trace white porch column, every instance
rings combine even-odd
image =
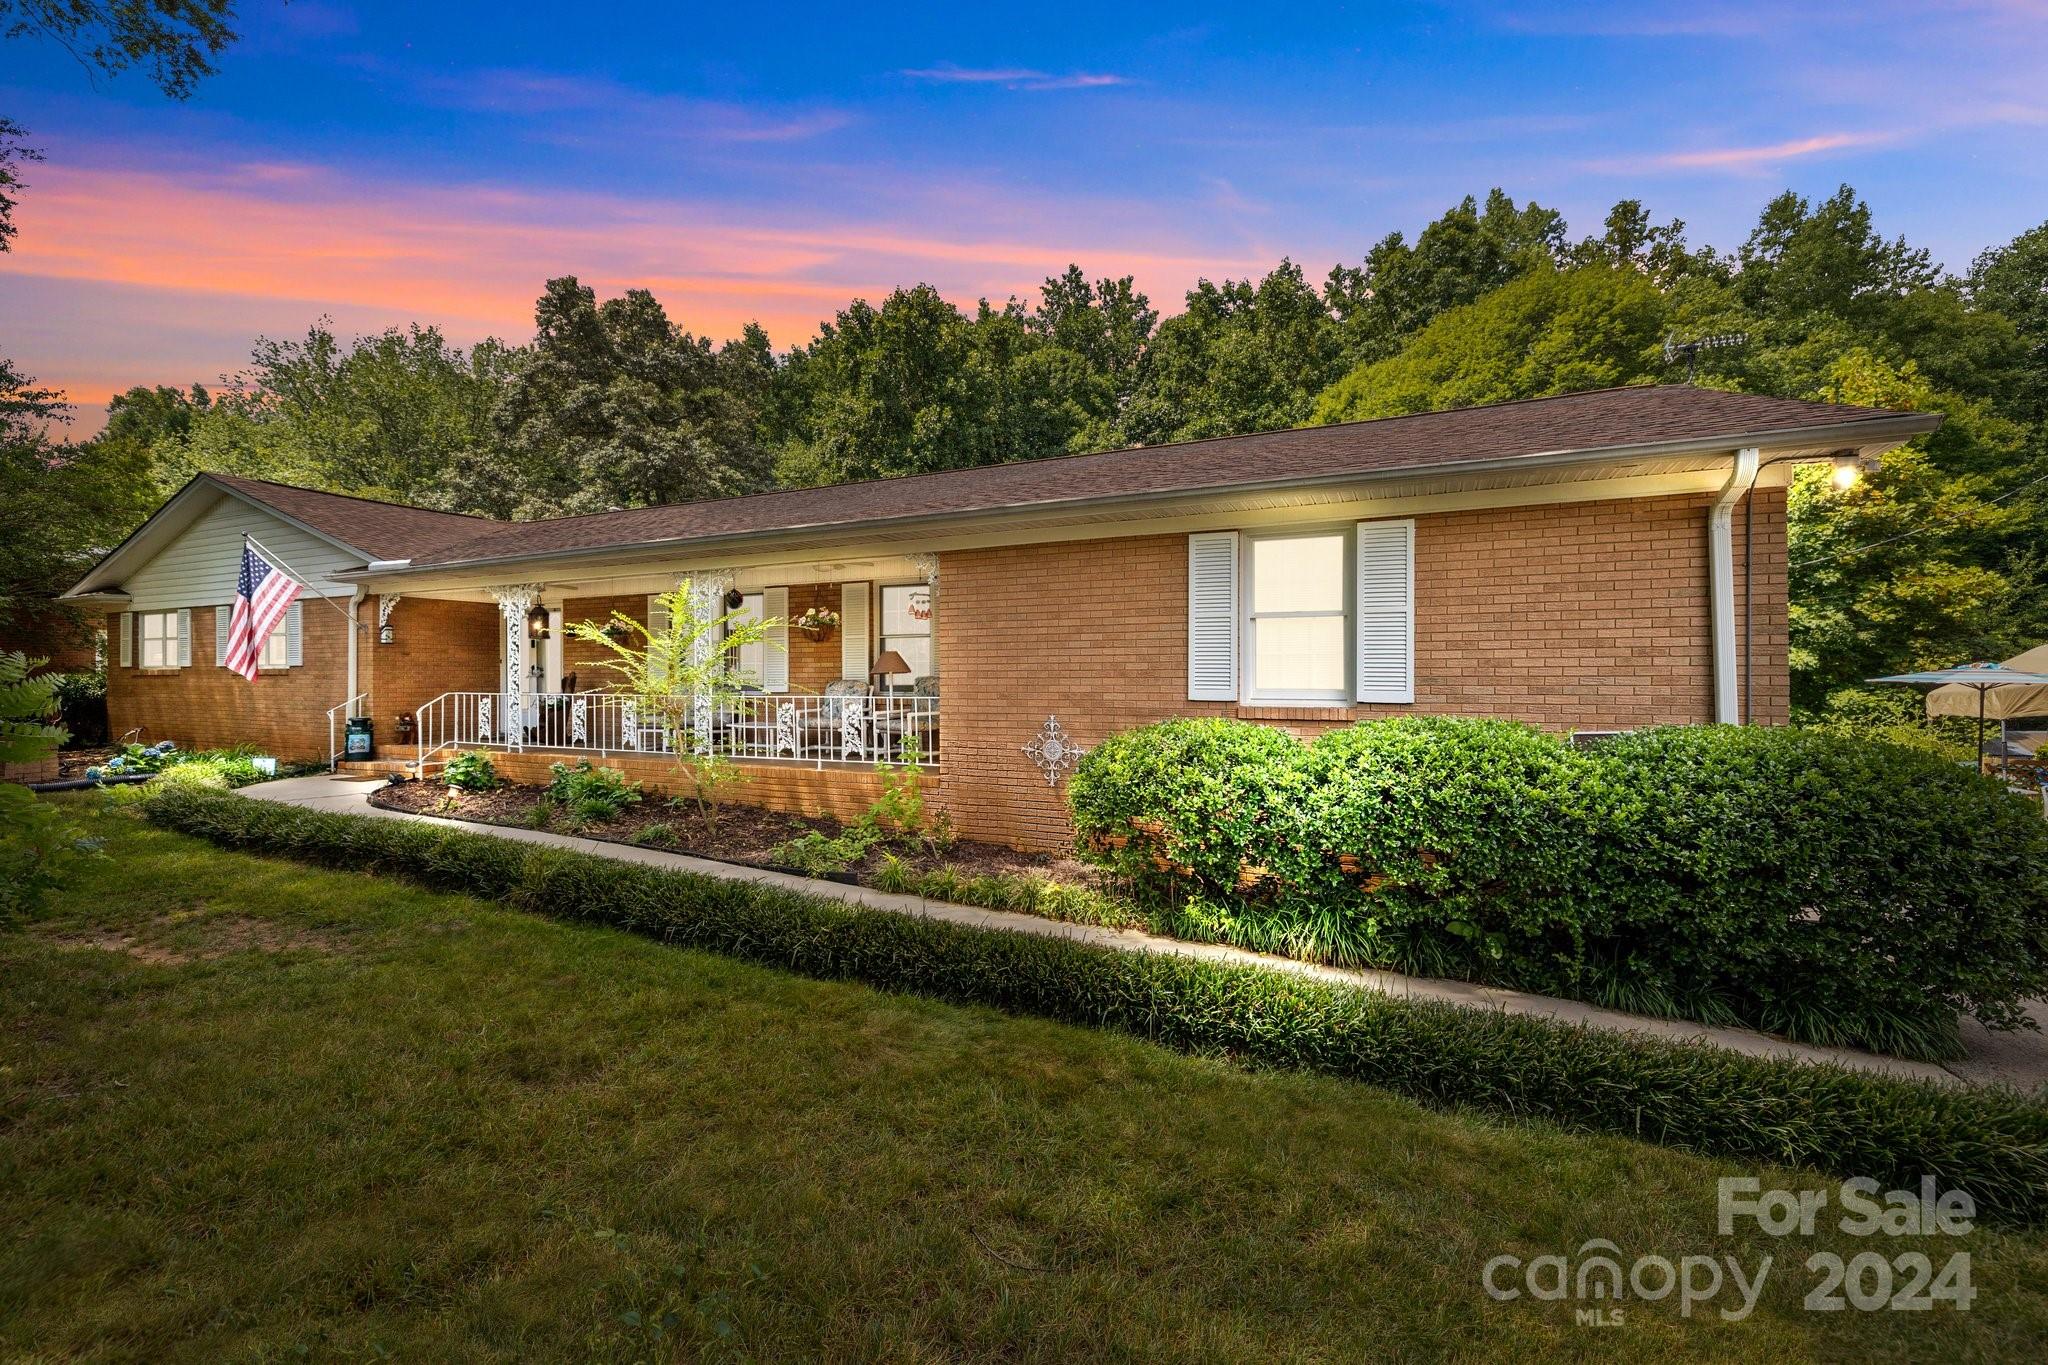
[[[526,617],[541,594],[542,584],[502,585],[488,590],[499,607],[505,631],[505,667],[501,717],[507,745],[515,749],[522,747],[526,722],[525,683],[529,662],[529,638]]]
[[[691,576],[691,605],[699,626],[717,619],[725,613],[724,596],[737,582],[737,571],[728,569],[707,571]],[[692,749],[699,754],[708,754],[712,747],[714,719],[711,696],[700,689],[692,696]],[[709,632],[700,630],[692,642],[692,664],[700,668],[712,660],[716,644]]]
[[[1737,663],[1737,641],[1733,565],[1732,520],[1734,506],[1750,491],[1759,470],[1759,451],[1755,448],[1738,449],[1728,479],[1708,514],[1710,574],[1711,635],[1713,670],[1714,722],[1735,725],[1741,718]]]

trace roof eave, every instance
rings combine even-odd
[[[921,525],[969,525],[1028,512],[1064,511],[1085,512],[1125,506],[1134,512],[1195,497],[1290,488],[1308,489],[1426,477],[1452,472],[1465,474],[1542,469],[1565,464],[1621,462],[1664,457],[1707,456],[1749,447],[1888,448],[1938,428],[1943,420],[1941,414],[1901,413],[1817,426],[1742,431],[1716,436],[1542,452],[1478,461],[1440,461],[1395,469],[1240,481],[1190,488],[1043,501],[966,510],[808,524],[701,537],[669,537],[519,554],[413,564],[404,570],[352,570],[330,575],[335,581],[396,580],[419,575],[552,563],[623,551],[641,551],[671,546],[710,551],[732,544],[814,535],[824,532],[911,528]]]
[[[161,525],[166,515],[185,501],[203,486],[249,505],[349,554],[362,558],[366,564],[375,557],[364,549],[310,525],[277,507],[206,472],[197,473],[140,525],[104,556],[56,600],[71,602],[84,601],[100,589],[89,585],[146,538],[152,529]]]

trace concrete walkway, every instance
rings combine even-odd
[[[1067,923],[1022,913],[989,910],[639,847],[538,830],[481,824],[388,810],[370,804],[368,797],[385,779],[321,775],[278,780],[240,789],[243,796],[326,811],[429,823],[510,840],[540,844],[710,876],[763,883],[885,911],[998,930],[1071,940],[1125,951],[1183,955],[1281,972],[1403,997],[1550,1019],[1665,1041],[1708,1044],[1748,1055],[1831,1064],[1890,1076],[1953,1083],[2003,1082],[2029,1088],[2048,1084],[2048,1033],[1993,1034],[1965,1020],[1966,1060],[1945,1065],[1904,1060],[1854,1050],[1804,1045],[1750,1030],[1634,1015],[1577,1002],[1453,981],[1411,977],[1392,972],[1329,967],[1222,945],[1191,943],[1141,932]],[[2036,1003],[2036,1018],[2048,1028],[2048,1007]]]

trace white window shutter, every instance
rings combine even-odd
[[[1414,522],[1410,520],[1359,522],[1356,533],[1356,698],[1359,702],[1412,703],[1414,699]]]
[[[225,668],[225,663],[231,618],[231,607],[220,604],[213,609],[215,645],[215,666]]]
[[[285,623],[287,654],[287,667],[299,667],[303,663],[302,642],[302,613],[303,601],[293,601],[287,612]]]
[[[1238,636],[1238,572],[1239,538],[1237,532],[1214,532],[1189,535],[1188,676],[1188,699],[1206,701],[1229,701],[1237,699],[1239,683]]]
[[[133,662],[135,613],[119,613],[117,617],[119,641],[119,664],[123,667],[133,667]]]
[[[650,639],[669,630],[669,615],[666,605],[659,595],[649,594],[646,604],[646,626]],[[666,684],[666,668],[664,658],[653,657],[654,651],[649,648],[649,680],[656,685]]]
[[[789,611],[788,591],[785,586],[764,589],[762,611],[764,619],[772,623],[766,631],[764,638],[761,685],[765,692],[773,694],[787,693],[789,672],[787,619]]]
[[[177,642],[176,659],[178,668],[189,667],[191,663],[191,609],[180,609],[177,615]]]
[[[845,582],[841,586],[842,677],[865,682],[870,681],[870,671],[875,654],[870,647],[870,582]]]

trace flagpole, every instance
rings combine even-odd
[[[256,540],[253,535],[245,532],[245,544],[252,547],[268,561],[300,584],[302,588],[310,589],[309,579],[292,568],[280,557]],[[358,629],[367,631],[367,625],[356,619],[353,613],[333,598],[315,593],[316,598],[329,603]]]

